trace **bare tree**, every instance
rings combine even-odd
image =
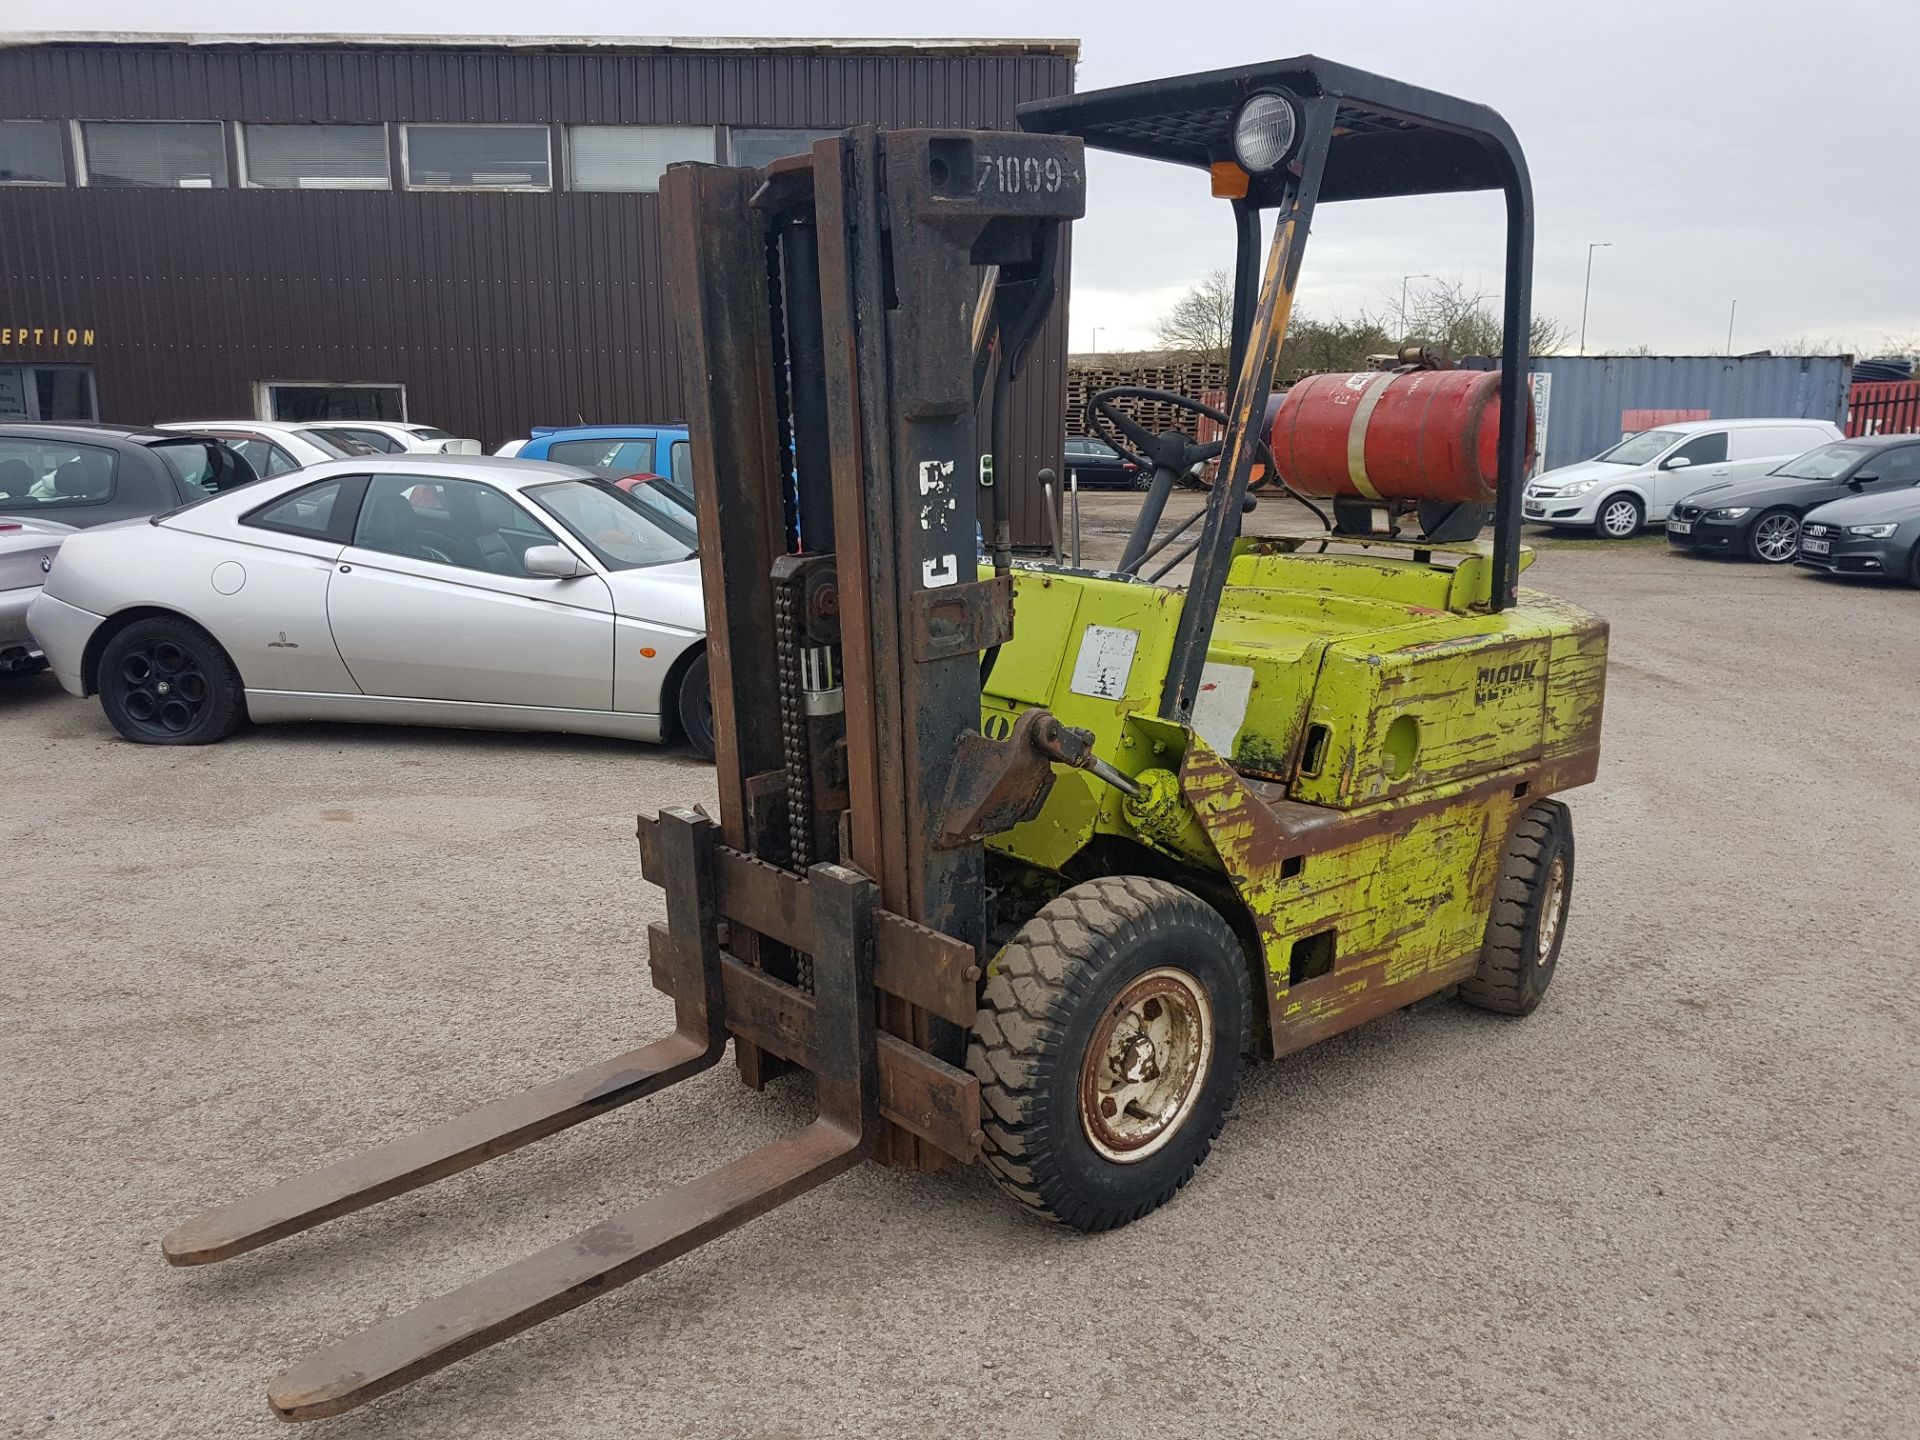
[[[1233,285],[1225,269],[1215,269],[1189,290],[1156,325],[1156,336],[1166,349],[1191,353],[1204,360],[1217,361],[1227,357],[1231,341],[1233,306]]]
[[[1470,288],[1465,281],[1436,279],[1412,296],[1407,307],[1406,342],[1441,346],[1450,356],[1482,355],[1499,356],[1502,350],[1503,318],[1497,299],[1482,288]],[[1534,314],[1530,325],[1529,354],[1536,355],[1552,354],[1564,348],[1571,336],[1570,329],[1549,315]],[[1365,317],[1389,332],[1394,328],[1391,315]]]
[[[1292,315],[1278,361],[1276,379],[1283,384],[1310,374],[1365,370],[1372,356],[1394,353],[1399,346],[1390,329],[1377,319],[1363,314],[1358,320],[1339,317],[1323,320],[1297,310]]]
[[[1399,324],[1398,306],[1379,313],[1362,310],[1357,316],[1316,319],[1296,310],[1291,322],[1276,371],[1282,381],[1315,372],[1367,369],[1370,357],[1395,353],[1403,342],[1437,345],[1453,357],[1501,354],[1502,317],[1496,300],[1483,289],[1471,288],[1463,281],[1440,281],[1428,285],[1409,300],[1404,334]],[[1162,346],[1214,362],[1226,359],[1231,342],[1233,303],[1232,281],[1226,271],[1218,268],[1189,290],[1155,327]],[[1532,318],[1530,354],[1552,354],[1564,348],[1571,337],[1571,330],[1550,316],[1536,315]]]

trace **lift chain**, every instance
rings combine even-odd
[[[795,467],[793,412],[789,376],[781,244],[778,226],[769,229],[766,238],[767,297],[770,319],[771,372],[777,433],[777,458],[786,550],[789,554],[800,549],[798,488]]]

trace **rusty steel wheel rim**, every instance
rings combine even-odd
[[[1082,1061],[1079,1096],[1082,1125],[1091,1144],[1105,1159],[1131,1164],[1149,1157],[1172,1139],[1194,1110],[1211,1062],[1215,1028],[1211,1003],[1199,979],[1176,967],[1159,967],[1136,978],[1107,1006]]]
[[[1551,863],[1542,900],[1541,916],[1536,939],[1536,964],[1545,966],[1551,957],[1564,919],[1566,896],[1566,868],[1564,856],[1556,855]]]

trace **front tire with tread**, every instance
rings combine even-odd
[[[981,1083],[985,1161],[999,1185],[1023,1204],[1073,1228],[1094,1233],[1127,1224],[1166,1203],[1191,1177],[1210,1150],[1236,1095],[1249,1011],[1249,971],[1244,952],[1230,927],[1214,908],[1189,891],[1165,881],[1139,876],[1105,876],[1073,886],[1052,900],[1023,925],[990,965],[968,1051],[968,1067]],[[1196,983],[1205,996],[1209,1045],[1168,1133],[1128,1161],[1107,1158],[1092,1140],[1082,1098],[1089,1053],[1110,1028],[1130,989],[1170,971]]]

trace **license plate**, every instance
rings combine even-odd
[[[1544,505],[1530,502],[1524,504],[1523,509],[1526,515],[1544,515]]]
[[[1691,534],[1693,527],[1692,522],[1670,518],[1667,527],[1670,533],[1685,534]]]
[[[1830,551],[1830,544],[1829,540],[1806,537],[1801,540],[1801,548],[1810,555],[1828,555]]]

